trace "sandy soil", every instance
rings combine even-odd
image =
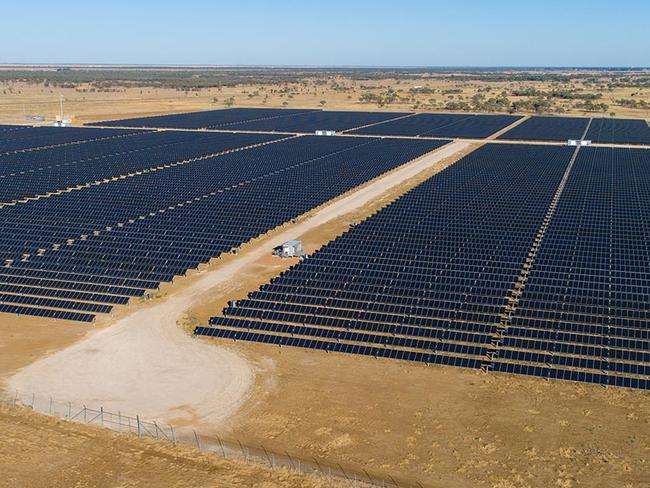
[[[248,487],[269,488],[281,486],[285,488],[319,488],[341,486],[341,484],[311,476],[301,475],[278,469],[271,470],[260,465],[248,464],[234,460],[225,460],[190,449],[118,434],[96,427],[66,422],[23,410],[11,409],[0,405],[0,487],[13,488],[25,487],[50,488],[72,487],[83,488],[169,487],[180,488],[223,488]]]
[[[317,228],[326,222],[363,207],[379,197],[385,192],[470,146],[467,142],[454,142],[408,165],[402,167],[325,207],[310,217],[286,228],[271,239],[208,271],[199,272],[187,285],[119,318],[113,326],[92,332],[76,343],[29,365],[8,379],[5,385],[7,389],[53,396],[78,404],[102,406],[110,410],[118,410],[181,425],[187,422],[199,422],[216,426],[234,412],[246,397],[255,373],[242,358],[226,349],[199,341],[184,333],[178,324],[187,320],[186,312],[193,304],[200,303],[206,295],[213,295],[228,288],[248,266],[268,256],[270,249],[289,239]]]

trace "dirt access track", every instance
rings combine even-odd
[[[34,392],[38,395],[49,395],[78,404],[96,406],[177,424],[203,424],[218,425],[237,411],[247,397],[254,381],[256,367],[240,355],[226,348],[195,339],[180,327],[189,309],[227,290],[246,268],[267,257],[273,247],[287,240],[300,236],[344,215],[363,208],[391,189],[470,148],[472,143],[456,141],[374,180],[271,234],[269,238],[259,240],[235,256],[230,256],[199,272],[159,300],[128,307],[125,314],[108,327],[99,327],[71,345],[25,367],[7,380],[5,386],[8,391]]]

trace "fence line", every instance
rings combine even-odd
[[[56,400],[49,396],[24,395],[17,392],[11,397],[0,397],[0,402],[15,408],[27,408],[37,412],[57,417],[69,421],[106,428],[118,433],[134,435],[171,443],[175,445],[180,444],[196,448],[202,452],[208,452],[226,459],[231,459],[268,466],[272,469],[284,469],[304,474],[319,475],[328,478],[346,482],[352,486],[375,486],[385,488],[425,488],[417,480],[414,484],[396,480],[392,475],[387,478],[376,475],[365,469],[345,468],[337,463],[332,463],[314,458],[306,459],[286,453],[279,453],[269,450],[262,445],[258,447],[244,445],[238,440],[231,440],[216,436],[204,436],[189,428],[176,428],[169,424],[162,424],[156,421],[142,419],[139,415],[132,416],[108,411],[102,407],[96,409]]]

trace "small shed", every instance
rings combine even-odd
[[[305,255],[304,251],[300,240],[289,240],[274,249],[273,254],[279,256],[283,258],[294,257],[300,257]]]
[[[579,147],[586,146],[591,146],[593,141],[589,140],[575,140],[571,139],[567,141],[568,146],[581,146]]]

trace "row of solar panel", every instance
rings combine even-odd
[[[480,368],[482,364],[481,360],[439,354],[359,345],[302,338],[290,337],[214,328],[199,327],[194,331],[198,335],[227,339],[248,341],[283,346],[291,346],[333,352],[338,352],[363,355],[375,357],[415,361],[430,364],[435,364],[469,368]],[[611,375],[600,373],[577,371],[545,366],[534,366],[504,362],[496,362],[490,368],[495,371],[533,376],[551,379],[566,380],[608,386],[616,386],[641,389],[650,389],[650,383],[649,379]]]
[[[253,293],[224,310],[225,316],[263,323],[274,322],[318,327],[435,338],[447,343],[490,344],[497,333],[500,312],[504,310],[506,294],[513,286],[572,154],[571,148],[554,146],[490,145],[481,148],[419,186],[281,275],[262,288],[261,292],[282,290],[283,294],[277,301],[261,301]],[[433,296],[445,296],[448,304],[433,310],[407,310],[398,304],[405,295],[423,300]],[[369,306],[368,298],[335,303],[340,293],[375,293],[374,302],[390,302],[389,310],[374,310],[382,305]],[[315,289],[325,305],[316,307],[293,301],[295,296],[315,293]]]
[[[249,341],[271,344],[293,346],[335,352],[340,352],[365,355],[369,356],[422,362],[429,364],[441,364],[469,368],[477,368],[481,367],[481,361],[476,359],[413,351],[334,342],[256,333],[223,329],[198,327],[194,332],[198,335]]]
[[[142,296],[145,289],[157,288],[159,284],[185,272],[307,211],[352,188],[443,145],[447,141],[420,141],[416,143],[395,139],[321,137],[310,136],[290,139],[219,156],[198,159],[192,162],[22,204],[4,207],[0,212],[0,259],[4,266],[0,270],[0,284],[19,287],[26,296],[60,300],[49,304],[48,308],[75,309],[93,304],[107,306],[131,296]],[[232,135],[220,134],[215,139],[227,142]]]
[[[417,114],[405,112],[369,112],[271,109],[242,109],[221,110],[102,122],[93,125],[132,127],[200,128],[213,129],[299,133],[309,133],[318,130],[349,131],[356,134],[410,136],[477,138],[485,138],[509,126],[522,117],[509,115],[441,114]]]
[[[89,128],[75,128],[69,127],[65,128],[45,127],[30,127],[22,130],[6,130],[1,132],[0,141],[0,154],[5,154],[20,151],[28,151],[44,147],[48,147],[66,144],[73,144],[106,139],[112,139],[124,137],[143,132],[142,130],[103,129]]]
[[[197,334],[233,336],[233,329],[343,340],[365,346],[374,343],[416,348],[449,347],[448,354],[475,354],[487,369],[516,361],[518,370],[535,374],[540,363],[548,375],[566,375],[568,379],[616,385],[646,385],[650,370],[650,306],[647,293],[650,259],[646,230],[650,215],[650,154],[643,150],[580,149],[556,207],[550,207],[574,150],[564,147],[484,146],[347,232],[243,300],[229,304],[221,317],[212,317],[209,328],[197,328]],[[521,293],[513,294],[543,221],[550,222],[532,262],[532,270]],[[616,268],[633,264],[614,260],[616,248],[622,252],[632,247],[639,261],[632,272]],[[623,238],[628,226],[615,224],[622,219],[639,220],[638,232]],[[594,248],[610,259],[587,259]],[[237,337],[258,341],[271,341],[254,334]],[[490,354],[477,344],[491,344]],[[557,280],[547,278],[549,266]],[[631,217],[626,210],[633,207],[638,211]],[[435,346],[429,344],[424,338],[436,340]],[[500,325],[512,313],[513,319]],[[605,278],[605,288],[597,282]]]
[[[501,135],[498,139],[511,140],[530,140],[561,141],[586,139],[599,143],[616,143],[650,145],[650,127],[646,120],[636,119],[582,118],[534,116]]]
[[[227,109],[205,111],[137,118],[106,121],[86,124],[92,126],[141,127],[196,129],[207,129],[225,127],[231,124],[268,119],[277,119],[295,115],[319,111],[315,109],[285,109],[263,108],[233,108]]]
[[[411,115],[407,113],[339,111],[325,111],[310,109],[273,109],[239,108],[151,117],[100,122],[92,125],[130,127],[151,127],[209,129],[288,132],[293,133],[305,132],[309,133],[318,130],[328,130],[341,131],[377,123],[396,118]]]
[[[259,134],[235,134],[163,131],[134,134],[127,137],[58,147],[53,149],[11,154],[0,156],[0,202],[14,202],[18,200],[103,180],[154,169],[247,146],[262,144],[278,139],[282,136]]]
[[[350,131],[355,134],[391,136],[461,138],[486,138],[505,129],[519,120],[522,116],[506,115],[431,113],[346,112],[336,111],[271,109],[227,109],[220,110],[103,122],[97,124],[107,126],[187,128],[203,128],[239,130],[290,132],[311,132],[318,130]],[[565,141],[571,139],[587,139],[601,143],[650,144],[650,128],[645,120],[637,119],[591,118],[542,116],[533,116],[519,125],[500,135],[500,139],[521,140]]]

